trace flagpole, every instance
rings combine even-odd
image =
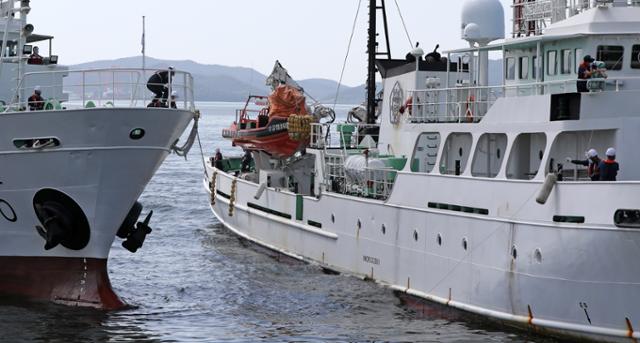
[[[146,68],[146,45],[145,38],[146,40],[145,33],[145,16],[142,16],[142,24],[143,28],[142,33],[142,66],[143,72]]]

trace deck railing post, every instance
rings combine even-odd
[[[86,93],[85,95],[86,89],[86,76],[84,70],[82,73],[82,107],[85,107],[86,99]]]

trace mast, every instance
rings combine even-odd
[[[368,37],[367,52],[368,56],[367,81],[366,85],[367,93],[367,124],[375,124],[376,120],[376,73],[377,71],[375,62],[377,56],[381,55],[386,56],[390,61],[391,57],[390,42],[389,38],[385,2],[386,1],[382,0],[380,7],[377,0],[369,0],[369,20]],[[385,37],[386,41],[386,52],[378,52],[377,49],[378,45],[377,38],[377,10],[382,10]]]
[[[367,52],[368,54],[368,73],[366,90],[367,88],[367,117],[366,124],[375,124],[375,104],[376,82],[376,69],[375,65],[376,53],[376,45],[377,47],[376,36],[377,31],[376,22],[377,0],[369,0],[369,17],[368,40]]]

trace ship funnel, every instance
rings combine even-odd
[[[495,40],[505,38],[504,10],[502,5],[499,0],[467,0],[463,6],[461,18],[462,19],[461,30],[461,36],[463,40],[467,40],[471,44],[486,45]]]

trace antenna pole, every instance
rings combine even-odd
[[[377,32],[376,22],[377,0],[369,0],[369,18],[368,41],[367,51],[368,55],[368,72],[366,89],[367,87],[367,117],[366,124],[374,124],[376,119],[375,116],[376,76],[376,68],[375,64],[376,56],[376,30]]]
[[[146,17],[142,15],[142,61],[142,65],[143,73],[146,68]]]

